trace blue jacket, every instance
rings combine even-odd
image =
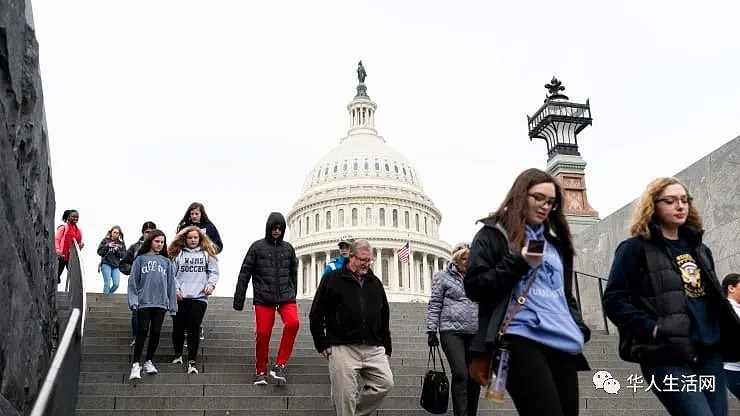
[[[345,261],[345,257],[341,255],[336,258],[330,261],[325,267],[323,273],[322,278],[332,271],[337,270],[339,270],[343,268]]]

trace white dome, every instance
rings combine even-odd
[[[304,184],[303,193],[310,192],[311,188],[327,184],[338,185],[341,181],[350,180],[354,182],[358,179],[367,178],[377,182],[384,182],[388,181],[397,182],[399,186],[406,188],[412,188],[417,191],[423,192],[422,184],[414,169],[405,157],[386,143],[382,137],[366,133],[359,133],[350,135],[341,140],[340,144],[326,154],[309,173]]]
[[[350,127],[347,135],[316,164],[307,175],[302,191],[287,216],[290,240],[294,247],[299,260],[298,283],[298,296],[302,298],[312,297],[323,273],[324,266],[338,254],[337,241],[348,237],[366,239],[371,243],[374,251],[373,271],[384,283],[390,301],[425,301],[429,296],[432,278],[450,258],[450,246],[439,239],[439,226],[442,215],[425,193],[416,171],[404,156],[386,143],[385,139],[378,135],[374,125],[376,105],[367,95],[365,85],[360,83],[355,99],[346,106],[350,117]],[[398,250],[407,244],[409,248],[405,255]]]

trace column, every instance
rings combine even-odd
[[[315,294],[317,286],[316,285],[316,254],[312,252],[311,257],[311,269],[309,273],[309,277],[310,281],[309,285],[310,289],[310,296],[313,296]]]
[[[297,286],[297,297],[302,298],[304,293],[303,282],[303,260],[302,256],[298,256],[298,265]]]
[[[429,271],[428,267],[427,254],[422,252],[421,279],[425,279],[424,289],[424,293],[427,293],[429,289],[428,289],[431,284],[431,279],[427,276],[429,276]]]
[[[376,258],[375,262],[373,266],[373,270],[376,276],[380,278],[382,283],[383,278],[382,275],[383,270],[382,269],[382,249],[377,247],[375,248],[376,252]]]
[[[398,260],[399,262],[397,251],[393,248],[393,261],[390,268],[390,272],[392,276],[389,279],[391,291],[396,292],[399,290],[398,283],[399,269],[398,264]]]

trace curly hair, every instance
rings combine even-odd
[[[188,226],[179,231],[169,246],[168,255],[170,259],[174,259],[182,250],[187,244],[187,235],[191,232],[197,232],[199,236],[199,242],[198,246],[210,256],[217,260],[217,248],[210,238],[198,227],[194,226]]]
[[[650,182],[641,196],[635,209],[629,228],[630,235],[634,237],[641,237],[646,240],[651,239],[651,234],[649,226],[655,219],[655,206],[656,200],[664,190],[668,186],[676,184],[681,185],[689,198],[691,197],[688,188],[678,179],[674,177],[661,177]],[[689,202],[687,218],[685,224],[699,229],[703,228],[703,222],[694,204]]]

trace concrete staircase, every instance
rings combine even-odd
[[[254,318],[250,308],[238,313],[231,308],[232,298],[211,298],[204,322],[205,334],[199,358],[200,375],[186,375],[182,366],[170,364],[173,353],[171,343],[171,318],[166,318],[159,349],[154,361],[160,373],[152,376],[143,374],[143,379],[133,383],[128,381],[132,348],[128,346],[131,340],[130,317],[125,294],[105,296],[90,292],[76,415],[87,416],[115,415],[220,416],[258,415],[263,416],[311,416],[332,415],[327,362],[314,350],[308,327],[309,301],[299,301],[301,325],[293,356],[287,367],[289,386],[255,386],[251,384],[254,370]],[[635,392],[627,388],[627,376],[640,373],[638,367],[621,361],[616,354],[617,337],[596,332],[585,350],[593,371],[580,374],[581,398],[581,416],[666,415],[652,393],[639,389]],[[405,416],[428,415],[418,404],[421,384],[427,363],[427,352],[425,326],[426,304],[391,304],[393,348],[391,362],[395,383],[394,389],[378,412],[378,416],[401,415]],[[594,388],[592,377],[597,370],[608,370],[623,386],[617,395]],[[481,398],[479,415],[517,415],[511,400],[496,405]],[[281,324],[278,317],[271,343],[271,359],[274,359],[281,333]],[[730,415],[740,415],[740,403],[732,396],[730,400]],[[64,300],[60,300],[60,314],[67,315]]]

